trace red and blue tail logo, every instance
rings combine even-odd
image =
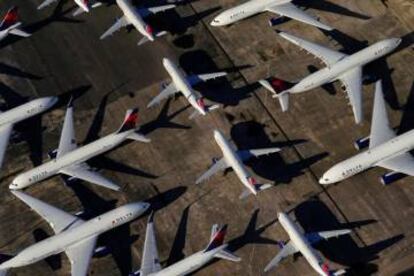
[[[203,98],[199,98],[198,100],[197,98],[197,104],[204,112],[206,109],[205,103]]]
[[[135,129],[138,118],[138,110],[136,107],[135,109],[131,109],[127,111],[123,122],[119,130],[118,129],[118,133],[126,131],[133,129]]]
[[[221,229],[217,231],[210,241],[210,242],[204,252],[206,252],[214,249],[222,245],[223,245],[225,237],[227,230],[227,225],[224,225]]]
[[[0,30],[4,30],[17,23],[18,19],[18,8],[16,7],[12,7],[6,14],[3,20],[0,25]]]

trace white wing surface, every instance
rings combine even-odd
[[[98,173],[97,172],[93,172],[86,164],[79,164],[81,165],[77,165],[62,169],[60,173],[68,175],[72,177],[76,178],[107,188],[117,191],[120,190],[120,187],[110,180],[104,177]]]
[[[176,5],[172,4],[168,4],[170,5],[164,5],[160,6],[152,7],[145,9],[147,10],[151,13],[154,14],[165,11],[171,9],[172,9],[176,7]]]
[[[178,92],[178,91],[174,83],[172,82],[166,86],[157,96],[153,98],[147,106],[147,108],[153,107],[155,105],[160,103],[161,101],[166,99]]]
[[[347,229],[341,229],[343,230],[338,230],[326,231],[309,233],[305,234],[306,239],[308,240],[310,244],[315,244],[323,240],[327,240],[331,238],[336,238],[343,235],[347,235],[351,233],[351,230]]]
[[[146,275],[157,272],[161,270],[161,266],[159,261],[159,257],[157,248],[154,228],[153,217],[153,212],[149,217],[146,229],[146,235],[145,239],[143,255],[140,269],[141,275]]]
[[[347,56],[347,55],[337,51],[332,50],[328,48],[317,44],[312,42],[310,42],[295,36],[284,32],[280,32],[279,35],[296,45],[304,49],[313,55],[321,60],[329,67],[336,63],[341,59]]]
[[[37,8],[39,10],[40,10],[54,3],[55,2],[59,1],[57,0],[46,0],[40,4]]]
[[[345,87],[346,92],[353,110],[355,121],[357,124],[361,123],[363,119],[362,100],[362,67],[357,67],[347,72],[343,75],[338,78],[342,83]]]
[[[61,157],[67,153],[72,151],[77,148],[75,136],[74,124],[73,119],[73,110],[72,101],[71,99],[68,105],[66,112],[63,126],[59,144],[57,153],[56,158],[57,158]]]
[[[274,147],[276,148],[259,149],[245,150],[239,150],[238,149],[237,154],[242,161],[246,161],[251,158],[254,157],[259,157],[263,155],[268,155],[273,153],[280,152],[280,150],[282,149]]]
[[[128,26],[130,23],[126,17],[124,16],[123,16],[115,22],[100,38],[101,40],[106,38],[107,37],[111,35],[115,32],[119,30],[123,27]]]
[[[86,276],[89,268],[89,265],[95,249],[97,238],[98,236],[96,235],[80,242],[66,249],[65,252],[69,259],[71,264],[71,276]]]
[[[407,152],[395,157],[382,161],[377,164],[376,165],[393,171],[402,173],[407,175],[414,176],[414,160],[413,156],[409,153]]]
[[[213,79],[225,76],[228,74],[225,72],[216,72],[214,73],[203,74],[195,75],[191,75],[186,78],[188,82],[191,86],[193,86],[201,82],[204,82]]]
[[[10,30],[9,33],[17,36],[24,37],[30,37],[31,35],[31,34],[24,31],[18,28],[17,28]]]
[[[196,180],[196,184],[198,184],[208,179],[215,174],[220,171],[222,171],[228,168],[229,168],[229,166],[223,157],[220,160],[216,162],[202,175]]]
[[[71,227],[72,226],[81,224],[84,221],[79,218],[41,201],[26,194],[22,192],[16,191],[11,191],[12,193],[26,204],[47,221],[53,229],[56,234],[61,232]]]
[[[370,137],[370,142],[369,147],[372,148],[389,140],[395,137],[395,133],[391,127],[387,114],[386,108],[383,96],[382,83],[380,80],[376,84],[374,103],[372,118]]]
[[[269,262],[264,271],[267,272],[274,268],[278,265],[280,261],[287,257],[296,253],[300,251],[294,246],[294,245],[290,240],[275,257]]]
[[[285,4],[280,4],[271,6],[265,9],[267,10],[267,11],[291,18],[304,23],[315,26],[322,29],[329,31],[333,30],[334,29],[318,21],[318,19],[308,14],[293,4],[291,3],[283,3]]]
[[[11,133],[12,133],[13,125],[11,124],[7,125],[4,125],[0,127],[0,168],[2,164],[4,159],[5,153],[7,148]]]

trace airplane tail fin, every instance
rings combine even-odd
[[[278,78],[272,77],[269,78],[260,80],[259,79],[259,84],[260,84],[265,88],[272,93],[274,98],[278,98],[283,112],[287,111],[289,104],[289,89],[295,85],[295,83],[292,83]]]
[[[128,109],[125,115],[124,120],[121,126],[117,132],[118,133],[124,132],[136,128],[136,124],[138,120],[138,108],[134,108],[134,109]]]
[[[4,30],[17,23],[18,21],[19,16],[18,15],[18,7],[14,6],[15,7],[10,8],[4,17],[1,23],[0,24],[0,30]]]
[[[220,107],[218,104],[210,105],[206,105],[203,97],[199,96],[196,100],[197,105],[206,113],[208,113]],[[189,117],[189,119],[193,119],[201,115],[202,115],[199,110],[194,110]]]
[[[225,236],[227,231],[227,225],[225,225],[220,228],[219,227],[216,223],[214,226],[213,224],[210,241],[205,250],[203,251],[206,252],[207,252],[216,248],[222,245],[223,245]]]

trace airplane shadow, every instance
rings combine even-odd
[[[414,82],[413,80],[407,101],[403,107],[402,110],[403,111],[402,116],[398,130],[397,134],[401,134],[411,130],[414,129]]]
[[[292,179],[303,174],[306,169],[313,164],[328,156],[328,153],[320,153],[293,163],[286,163],[280,154],[276,153],[265,156],[262,156],[257,159],[255,158],[246,162],[246,165],[250,166],[254,173],[261,177],[268,179],[277,183],[290,183]],[[279,147],[283,152],[283,148],[290,147],[307,142],[307,140],[293,140],[281,142],[272,142],[264,130],[264,125],[254,121],[248,121],[235,124],[231,129],[230,134],[233,141],[239,150],[248,149],[262,148],[275,147]]]
[[[367,20],[371,18],[372,17],[356,12],[352,11],[348,9],[337,4],[335,4],[329,1],[324,0],[314,1],[298,0],[294,0],[293,2],[298,5],[307,9],[309,8],[328,12],[342,15],[360,19]]]
[[[328,241],[323,241],[315,246],[325,257],[332,261],[347,267],[347,275],[374,275],[378,270],[377,265],[371,262],[378,258],[378,254],[382,251],[396,243],[402,239],[405,235],[398,235],[361,248],[355,243],[351,236],[345,235],[335,239],[331,239]],[[306,233],[313,232],[334,230],[343,229],[354,229],[378,222],[375,220],[367,220],[345,223],[341,223],[325,204],[317,198],[313,198],[300,204],[293,210],[297,221]]]
[[[103,257],[110,253],[113,257],[122,275],[129,275],[132,270],[132,258],[131,245],[138,239],[138,235],[132,235],[130,229],[130,224],[134,222],[129,222],[107,232],[101,235],[98,240],[97,248],[106,248],[98,256],[98,254],[94,257]],[[71,188],[83,206],[84,210],[79,216],[83,219],[88,220],[114,209],[117,205],[117,199],[104,199],[98,195],[78,180],[68,182],[66,177],[62,177],[63,180],[69,188]],[[157,195],[143,201],[152,204],[150,209],[155,211],[166,207],[184,194],[187,188],[182,186],[179,186],[163,192],[157,191]],[[146,214],[151,211],[150,210],[146,212]]]
[[[228,241],[228,245],[227,249],[231,252],[237,254],[237,251],[247,245],[252,244],[271,244],[276,245],[277,241],[261,236],[263,232],[265,232],[267,228],[273,225],[277,220],[276,218],[258,227],[257,222],[260,209],[255,209],[249,221],[243,234],[232,239]],[[216,258],[210,262],[203,267],[188,275],[197,275],[197,273],[204,268],[213,264],[221,260]]]
[[[0,74],[2,74],[10,76],[18,77],[31,80],[39,80],[43,79],[43,77],[27,72],[16,67],[2,62],[0,62]]]
[[[261,87],[256,83],[247,85],[240,88],[233,88],[230,81],[225,77],[221,77],[198,85],[195,87],[207,100],[221,104],[225,107],[228,106],[235,106],[245,99],[250,98],[252,92]],[[227,68],[219,68],[205,50],[196,50],[194,51],[189,51],[181,55],[179,59],[179,65],[188,75],[205,73],[223,71],[230,73],[235,73],[241,70],[252,67],[249,65]]]
[[[33,34],[39,31],[45,27],[53,23],[59,22],[64,23],[82,23],[83,21],[71,18],[66,16],[72,11],[72,7],[63,11],[63,6],[65,1],[60,1],[54,10],[51,15],[46,18],[30,24],[24,26],[21,28],[29,33]],[[3,48],[7,46],[17,42],[24,38],[18,36],[10,35],[0,42],[0,48]]]

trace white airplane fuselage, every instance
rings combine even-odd
[[[127,137],[136,130],[132,129],[127,131],[119,133],[113,133],[93,142],[69,152],[60,157],[47,162],[41,165],[19,175],[15,178],[8,188],[15,190],[24,188],[48,178],[57,174],[58,174],[61,169],[82,163],[92,158],[110,150],[117,146],[127,139]]]
[[[282,226],[288,234],[292,243],[301,253],[314,270],[320,275],[327,276],[327,273],[322,270],[321,266],[322,262],[315,251],[306,238],[301,232],[295,224],[290,219],[287,215],[283,213],[279,213],[278,219]]]
[[[373,167],[380,162],[407,152],[414,148],[414,129],[399,136],[397,136],[386,142],[367,150],[341,162],[332,167],[324,174],[320,180],[320,184],[330,184],[338,182],[348,178],[363,171]]]
[[[170,266],[165,268],[158,272],[149,274],[149,276],[179,276],[186,275],[197,270],[205,265],[213,259],[215,254],[220,251],[226,248],[228,244],[224,244],[212,250],[206,252],[200,251]]]
[[[291,2],[291,0],[252,0],[247,2],[246,2],[237,6],[224,11],[214,18],[210,25],[215,26],[223,26],[228,25],[252,16],[262,12],[266,11],[266,8],[273,5],[277,5]]]
[[[24,104],[11,109],[0,114],[0,126],[5,125],[11,124],[15,124],[19,122],[41,113],[47,110],[53,106],[57,101],[57,97],[46,97],[33,100]]]
[[[150,204],[142,202],[125,205],[85,222],[77,226],[75,221],[69,229],[55,235],[30,246],[23,250],[13,258],[1,264],[0,269],[6,269],[28,265],[64,251],[71,246],[107,231],[128,222],[133,220],[138,217],[147,210]]]
[[[176,65],[167,58],[163,58],[163,65],[170,76],[177,90],[181,92],[188,101],[200,114],[205,115],[206,115],[206,110],[205,112],[204,107],[201,107],[197,101],[198,100],[191,86],[182,72],[176,66]]]
[[[219,131],[215,130],[214,133],[214,137],[216,142],[219,146],[223,154],[223,158],[225,159],[226,163],[230,165],[240,180],[255,196],[257,192],[253,184],[248,181],[252,178],[248,172],[247,172],[242,162],[239,157],[235,151],[225,138]]]
[[[152,29],[143,19],[139,13],[137,7],[134,6],[130,0],[116,0],[117,5],[121,9],[129,23],[133,25],[141,34],[147,37],[150,41],[154,41],[154,37],[152,33]]]
[[[361,67],[392,52],[400,44],[401,40],[393,38],[391,39],[387,39],[376,43],[354,54],[345,57],[330,67],[326,67],[306,77],[288,90],[291,93],[298,93],[305,92],[318,87],[324,84],[333,82],[340,78],[342,74],[344,74],[355,68]]]

